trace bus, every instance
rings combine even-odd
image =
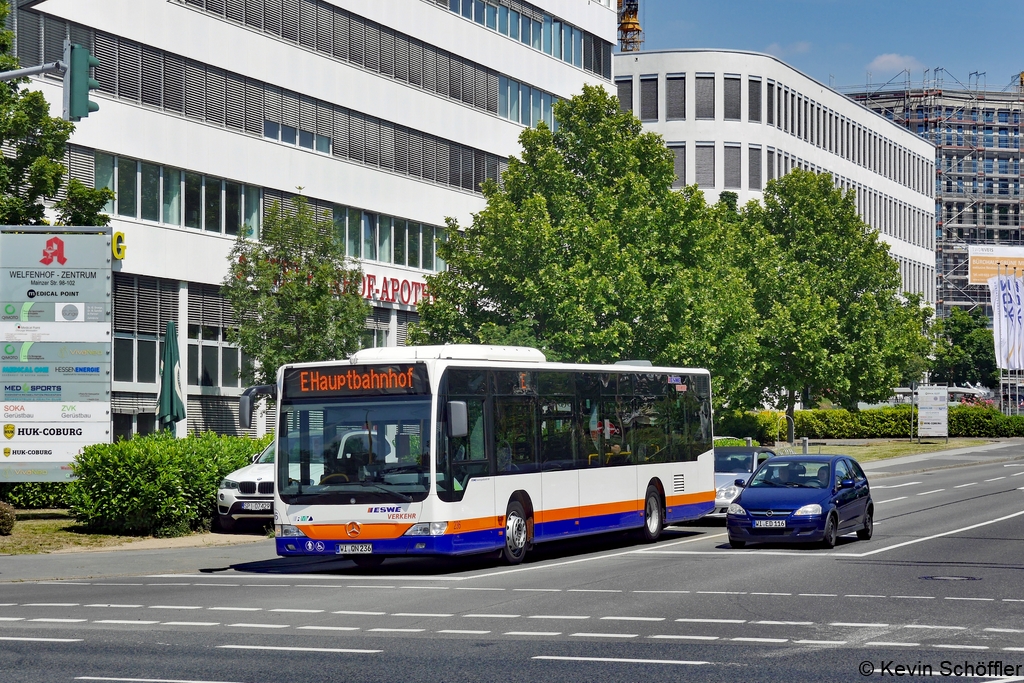
[[[249,428],[254,400],[263,393],[277,399],[275,518],[276,551],[281,556],[342,556],[362,566],[377,566],[388,556],[499,553],[508,564],[519,564],[533,544],[628,529],[650,542],[657,539],[666,525],[693,520],[713,511],[715,496],[710,374],[706,370],[634,364],[593,365],[547,362],[542,352],[532,348],[473,345],[367,348],[342,361],[285,365],[279,370],[277,384],[247,388],[240,403],[240,422]]]

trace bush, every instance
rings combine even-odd
[[[249,463],[250,457],[268,443],[271,437],[256,440],[245,437],[220,436],[209,432],[180,439],[161,433],[87,447],[76,459],[72,469],[77,479],[69,483],[67,496],[72,514],[78,522],[93,530],[119,534],[174,536],[209,528],[215,512],[217,484],[225,475]]]
[[[64,482],[42,483],[20,482],[18,483],[6,483],[0,484],[0,501],[6,502],[19,509],[41,509],[68,508],[66,497],[68,484]]]
[[[0,502],[0,536],[6,536],[11,535],[16,519],[14,507],[6,503]]]

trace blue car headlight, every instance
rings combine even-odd
[[[794,516],[820,516],[822,512],[821,504],[809,504],[801,507],[794,512]]]
[[[727,511],[727,515],[746,515],[746,511],[743,507],[736,503],[731,503]]]

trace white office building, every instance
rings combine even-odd
[[[248,361],[224,338],[235,319],[219,292],[231,246],[238,234],[257,236],[268,207],[300,191],[364,268],[363,294],[374,306],[367,324],[366,345],[401,345],[424,292],[425,275],[444,267],[434,251],[449,215],[465,226],[484,205],[479,184],[500,174],[525,124],[551,120],[552,102],[578,93],[585,83],[611,85],[611,57],[617,18],[610,0],[17,0],[7,26],[16,31],[17,53],[24,67],[59,59],[65,37],[88,47],[101,63],[95,70],[100,110],[78,124],[67,158],[71,176],[115,191],[112,227],[125,235],[126,255],[114,268],[114,435],[151,432],[155,425],[158,353],[167,319],[178,322],[180,354],[187,371],[187,429],[236,432],[239,368]],[[45,92],[55,115],[61,115],[61,81],[41,76],[30,85]]]
[[[727,50],[676,50],[617,54],[614,58],[615,83],[622,108],[634,110],[647,129],[661,134],[674,153],[679,186],[697,184],[710,202],[716,202],[723,191],[736,192],[741,206],[751,199],[761,199],[765,183],[797,168],[833,174],[838,187],[855,190],[857,208],[865,222],[878,230],[900,268],[904,291],[920,293],[928,304],[935,304],[935,152],[933,144],[769,55]]]

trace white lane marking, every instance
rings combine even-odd
[[[349,585],[345,588],[366,589],[393,589],[397,586],[391,585]]]
[[[26,603],[21,606],[42,607],[72,607],[79,606],[79,603]]]
[[[514,589],[511,589],[515,592],[561,592],[561,589],[546,588],[518,588]]]
[[[567,592],[573,592],[596,593],[622,593],[622,590],[608,589],[568,589]]]
[[[957,489],[972,486],[977,484],[977,482],[970,482],[972,483],[967,483],[955,486],[952,488]]]
[[[484,578],[533,570],[553,568],[580,563],[613,558],[630,554],[653,552],[649,550],[631,550],[605,555],[601,555],[548,564],[538,564],[525,567],[521,567],[472,576],[466,578],[471,579]],[[704,535],[668,544],[664,544],[658,547],[664,548],[686,543],[726,536],[728,534],[724,532],[719,534],[704,536]]]
[[[141,583],[121,583],[105,582],[100,583],[96,583],[95,585],[102,586],[141,586],[145,584]]]
[[[151,621],[147,620],[141,620],[137,621],[133,620],[114,620],[96,620],[91,623],[104,624],[116,624],[139,625],[147,625],[158,624],[159,622],[155,620]]]
[[[491,633],[489,630],[466,630],[448,629],[446,630],[440,630],[436,633],[454,634],[477,635],[483,635]]]
[[[933,625],[913,624],[908,625],[904,625],[903,628],[916,629],[932,629],[955,630],[966,630],[966,627],[956,626]]]
[[[87,619],[54,618],[35,618],[28,621],[35,622],[60,623],[80,623],[88,621]]]
[[[307,626],[301,626],[296,628],[299,630],[318,630],[341,631],[355,631],[360,630],[359,627],[350,627],[328,626],[318,626],[311,625]]]
[[[919,481],[913,481],[900,484],[890,485],[876,485],[871,488],[875,489],[893,489],[923,483]]]
[[[935,599],[935,596],[925,596],[903,595],[895,595],[890,598],[897,599]]]
[[[465,618],[518,618],[521,616],[517,614],[466,614],[461,616]]]
[[[612,638],[634,638],[638,636],[638,634],[629,634],[607,633],[594,633],[581,632],[570,634],[570,637],[589,637]]]
[[[863,644],[866,646],[884,646],[907,647],[919,647],[920,643],[903,642],[875,641],[870,641]]]
[[[1011,476],[1019,476],[1024,475],[1024,471],[1023,471],[1012,474]]]
[[[867,594],[848,594],[843,597],[850,598],[885,598],[888,596],[883,595]]]
[[[512,631],[504,633],[504,635],[527,636],[557,636],[561,634],[560,632],[550,632],[540,631],[536,632],[526,631]]]
[[[1007,647],[1002,649],[1005,651],[1022,652],[1024,652],[1024,647]]]
[[[230,683],[225,682],[198,680],[170,679],[154,679],[132,678],[102,677],[84,676],[78,676],[73,680],[102,681],[132,683]]]
[[[246,587],[292,587],[292,584],[244,584],[241,586]],[[347,587],[353,587],[352,585]],[[372,587],[377,587],[376,585]]]
[[[632,593],[660,594],[689,594],[691,591],[683,590],[636,590]]]
[[[806,621],[781,621],[763,620],[761,621],[754,621],[749,623],[763,625],[781,625],[804,626],[810,626],[814,624],[814,622]]]
[[[270,612],[287,613],[322,613],[325,611],[321,609],[301,609],[281,608],[269,609]]]
[[[578,620],[582,620],[589,619],[589,616],[573,615],[531,615],[526,618],[533,619],[557,619]]]
[[[1005,467],[1024,467],[1024,463],[1011,463],[1007,464],[1002,465]]]
[[[623,616],[606,616],[599,619],[603,620],[626,621],[636,621],[657,622],[664,621],[665,617],[645,617]]]
[[[915,494],[919,496],[929,495],[933,493],[940,492],[944,491],[946,489],[938,489],[930,491]]]
[[[1008,602],[1024,602],[1024,599],[1009,599],[1005,598],[1001,601]]]
[[[455,587],[455,590],[483,591],[505,591],[505,588],[487,587]]]
[[[0,617],[0,621],[21,621],[26,619],[22,617]]]
[[[871,623],[849,622],[831,622],[829,626],[846,627],[860,627],[881,628],[888,627],[890,624],[882,623]]]
[[[120,609],[135,608],[142,608],[143,606],[139,604],[88,604],[84,607],[105,608],[116,608]]]
[[[988,482],[992,482],[1007,478],[1005,476],[1001,476],[999,477],[993,478],[985,480],[983,481]]]
[[[772,638],[739,637],[734,638],[729,639],[738,642],[748,642],[771,643],[781,643],[788,642],[788,639]]]
[[[717,619],[709,618],[705,619],[699,618],[680,618],[675,620],[676,622],[689,623],[710,623],[733,624],[739,624],[746,623],[746,620],[732,619]]]
[[[435,618],[443,618],[452,617],[454,614],[444,613],[394,613],[390,616],[405,617],[412,617]]]
[[[996,628],[985,628],[982,630],[987,632],[1008,633],[1024,633],[1024,630],[1018,629]]]
[[[219,626],[221,622],[208,622],[186,621],[170,621],[166,622],[162,622],[162,625],[183,626]]]
[[[15,606],[19,603],[0,603],[0,607],[13,606]]]
[[[334,614],[350,615],[363,616],[381,616],[386,614],[385,612],[367,611],[351,611],[341,610],[332,612]]]
[[[383,650],[355,649],[331,648],[298,647],[278,646],[238,645],[218,645],[218,649],[266,650],[271,651],[321,652],[332,653],[367,654],[375,654],[383,652]]]
[[[716,636],[690,635],[653,635],[647,637],[653,639],[674,639],[697,640],[708,641],[720,639]]]
[[[1001,522],[1024,515],[1024,511],[1020,511],[1015,513],[979,523],[929,536],[898,543],[893,545],[859,554],[853,554],[854,557],[865,557],[914,544],[931,540]]]
[[[809,640],[804,639],[798,640],[791,641],[795,644],[822,645],[845,645],[849,641],[839,641],[817,640]]]
[[[448,590],[451,588],[447,586],[400,586],[400,588],[405,589],[435,590]]]
[[[704,661],[674,660],[634,659],[626,658],[610,658],[588,657],[550,656],[535,656],[531,659],[538,660],[571,661],[590,662],[621,663],[654,664],[677,665],[705,665],[711,663]]]
[[[959,601],[994,601],[994,598],[970,597],[945,597],[944,600]]]
[[[425,631],[425,629],[407,628],[373,628],[368,630],[371,632],[386,632],[409,633],[416,633]]]
[[[747,592],[735,591],[695,591],[699,594],[725,595],[745,595]]]
[[[172,583],[164,582],[162,583],[149,583],[144,585],[151,586],[189,586],[192,584],[185,582],[187,583]]]
[[[802,593],[797,596],[806,597],[837,597],[837,594],[832,594],[810,593]]]
[[[253,623],[235,623],[226,625],[229,627],[252,628],[265,628],[269,629],[284,628],[289,628],[291,625],[283,624]]]
[[[962,645],[940,644],[932,645],[932,647],[947,649],[980,650],[989,650],[989,646]]]
[[[80,582],[61,580],[57,580],[53,581],[42,581],[28,582],[36,585],[92,585],[91,582]]]
[[[201,606],[185,606],[177,605],[179,606],[171,605],[154,605],[149,607],[149,609],[158,609],[181,610],[199,610],[204,608]]]
[[[262,611],[262,608],[254,607],[211,607],[207,610],[218,611],[240,611],[247,612],[258,611]]]
[[[750,595],[776,596],[792,596],[792,593],[774,592],[751,592]]]
[[[221,587],[225,586],[230,587],[239,587],[241,584],[231,583],[194,583],[190,585],[197,586],[210,586]]]
[[[31,637],[0,637],[0,641],[17,641],[40,642],[82,642],[83,639],[63,638],[53,638]]]
[[[901,500],[903,500],[907,498],[907,496],[901,496],[899,497],[882,501],[875,501],[875,504],[882,504],[894,502]]]

